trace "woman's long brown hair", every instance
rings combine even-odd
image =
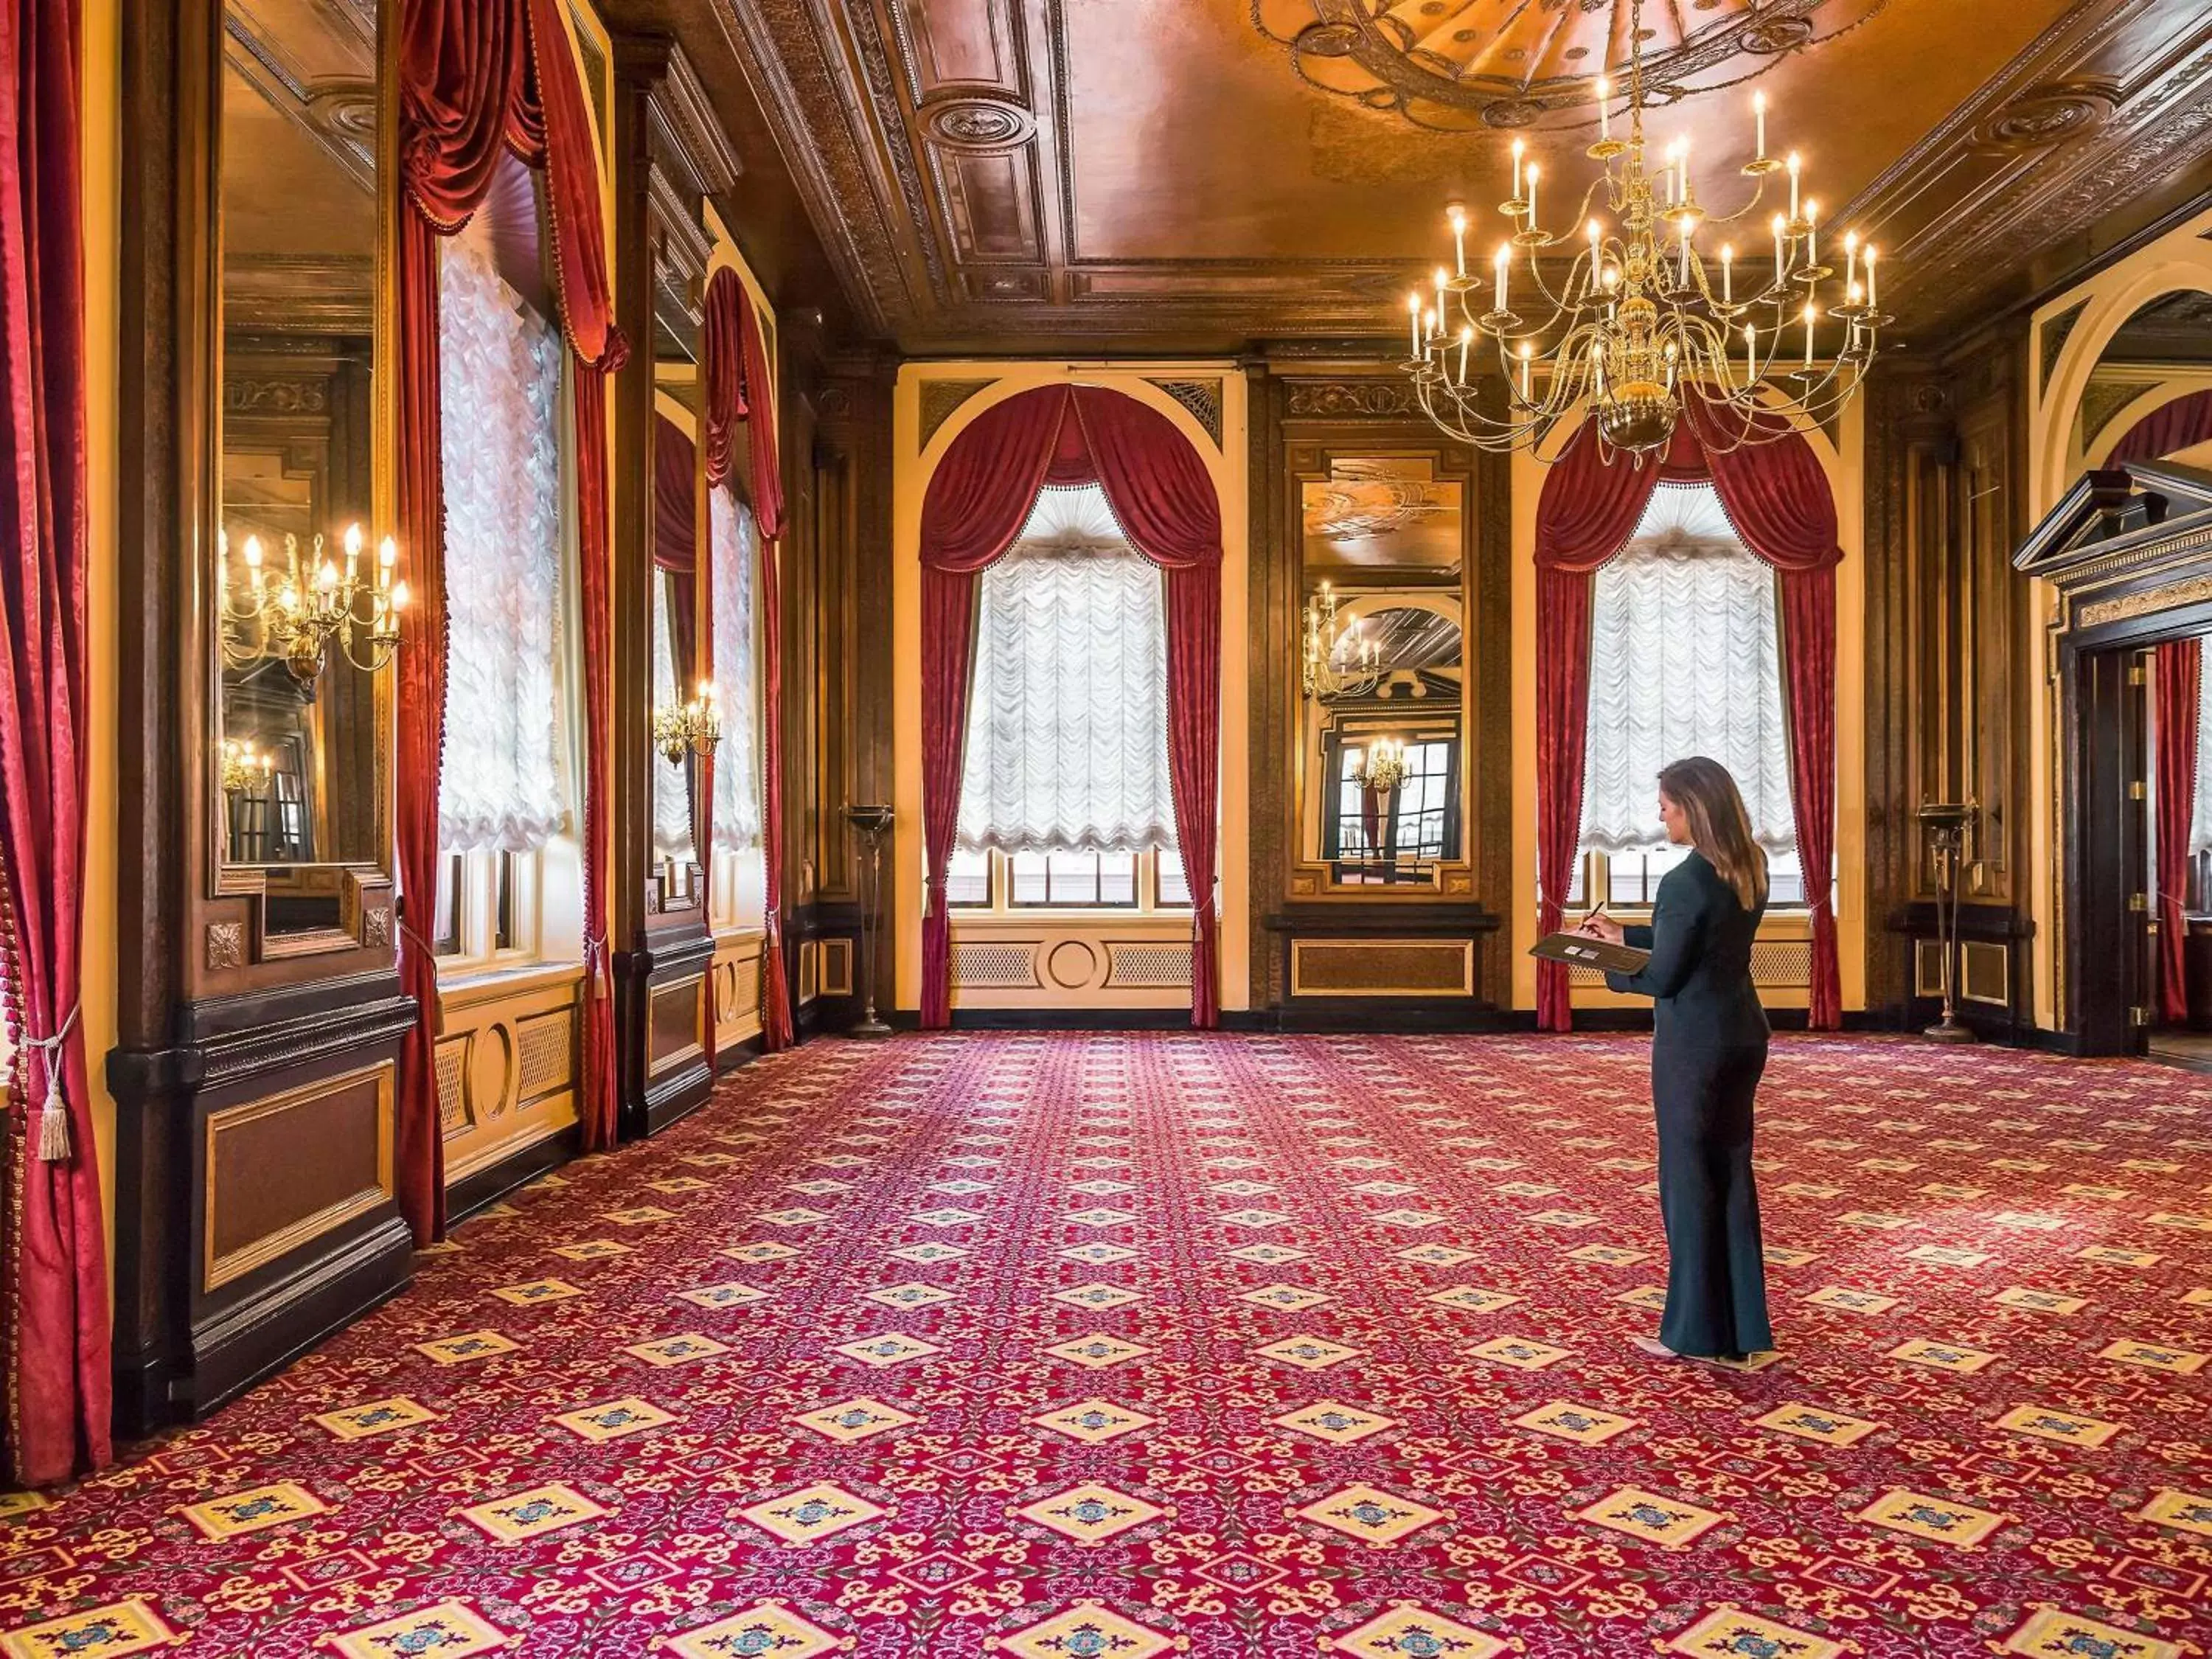
[[[1669,764],[1659,774],[1658,787],[1686,815],[1693,847],[1709,861],[1746,911],[1756,910],[1765,902],[1769,889],[1766,854],[1755,841],[1738,787],[1727,769],[1711,758],[1692,756]]]

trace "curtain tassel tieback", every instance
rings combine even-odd
[[[611,984],[604,976],[606,967],[606,941],[604,936],[593,936],[587,933],[583,936],[586,975],[594,997],[604,998],[611,995]]]
[[[74,1004],[54,1036],[44,1038],[25,1038],[22,1047],[42,1050],[47,1075],[46,1090],[38,1123],[37,1158],[43,1162],[65,1162],[71,1157],[71,1143],[67,1105],[63,1084],[63,1048],[79,1016],[79,1006]]]

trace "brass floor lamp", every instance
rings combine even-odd
[[[1934,858],[1936,884],[1936,915],[1942,983],[1942,1017],[1938,1023],[1924,1029],[1923,1036],[1947,1044],[1977,1042],[1976,1034],[1957,1018],[1957,985],[1960,969],[1960,943],[1958,934],[1959,880],[1963,868],[1967,833],[1978,810],[1973,803],[1924,803],[1915,814],[1926,833]]]
[[[865,839],[867,876],[861,913],[861,954],[863,958],[864,1018],[851,1035],[875,1039],[892,1035],[891,1028],[879,1018],[875,999],[881,926],[880,901],[881,888],[880,866],[883,842],[895,821],[894,809],[887,805],[847,805],[843,814],[848,824]]]

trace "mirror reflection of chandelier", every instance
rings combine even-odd
[[[246,794],[249,796],[267,787],[273,774],[275,761],[272,754],[256,751],[250,741],[225,740],[221,748],[221,786],[226,795]]]
[[[682,765],[690,755],[710,756],[718,749],[722,735],[718,687],[712,679],[701,680],[696,696],[679,708],[656,708],[652,715],[653,741],[663,757],[671,765]]]
[[[1308,696],[1322,702],[1364,696],[1380,684],[1389,670],[1381,661],[1381,642],[1366,633],[1358,618],[1339,624],[1339,602],[1331,584],[1325,580],[1305,606],[1303,650],[1303,686]]]
[[[1613,85],[1601,75],[1594,82],[1598,139],[1587,152],[1601,167],[1562,232],[1540,228],[1540,166],[1513,142],[1511,198],[1500,207],[1512,230],[1496,251],[1488,278],[1468,271],[1468,214],[1461,204],[1449,206],[1455,264],[1436,268],[1432,291],[1416,289],[1407,304],[1411,355],[1403,364],[1425,412],[1447,435],[1486,451],[1536,453],[1560,420],[1587,402],[1603,446],[1639,457],[1663,451],[1685,417],[1708,451],[1771,441],[1826,418],[1854,396],[1875,356],[1880,326],[1875,246],[1844,234],[1841,276],[1821,259],[1818,204],[1802,193],[1799,156],[1768,153],[1765,94],[1754,97],[1755,155],[1742,169],[1755,183],[1750,200],[1731,215],[1712,215],[1698,204],[1690,176],[1688,137],[1674,137],[1656,176],[1647,167],[1642,3],[1632,9],[1626,137],[1612,134]],[[1771,179],[1787,173],[1788,207],[1760,227],[1756,216]],[[1578,243],[1559,288],[1546,277],[1542,254]],[[1759,386],[1776,380],[1796,407],[1787,416],[1762,404]],[[1711,259],[1699,231],[1739,227],[1746,245],[1723,240]],[[1493,349],[1505,396],[1482,386]]]
[[[1387,794],[1403,782],[1409,770],[1403,743],[1395,738],[1376,738],[1368,746],[1355,776],[1357,781],[1380,794]]]
[[[285,535],[286,568],[282,574],[266,568],[260,538],[249,534],[243,545],[243,599],[234,595],[228,535],[222,538],[217,556],[217,609],[225,662],[240,668],[267,657],[281,658],[295,678],[305,684],[319,678],[332,644],[356,669],[373,673],[386,665],[400,641],[400,620],[409,599],[407,582],[396,575],[397,546],[388,535],[380,543],[371,576],[364,581],[360,568],[364,534],[357,523],[344,532],[342,565],[325,556],[323,537],[316,535],[304,567],[296,536]]]

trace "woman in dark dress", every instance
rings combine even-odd
[[[1583,924],[1585,933],[1651,951],[1648,963],[1633,975],[1607,973],[1611,988],[1656,999],[1652,1073],[1659,1152],[1657,1180],[1670,1259],[1667,1300],[1658,1340],[1636,1339],[1650,1352],[1693,1358],[1739,1359],[1772,1346],[1765,1291],[1759,1222],[1753,1170],[1753,1097],[1766,1060],[1769,1028],[1751,979],[1751,947],[1768,896],[1767,869],[1734,779],[1722,765],[1702,756],[1675,762],[1659,775],[1659,811],[1670,842],[1692,849],[1659,885],[1650,927],[1623,927],[1597,912]]]

